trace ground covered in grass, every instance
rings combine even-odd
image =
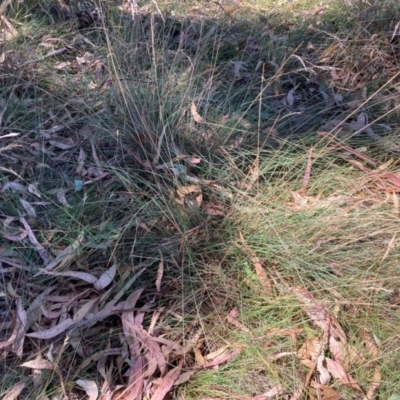
[[[0,5],[0,278],[0,397],[4,399],[149,399],[239,399],[243,400],[296,399],[399,399],[400,297],[399,239],[400,145],[399,136],[400,2],[324,1],[143,2],[97,1],[98,11],[71,0],[60,13],[46,0],[7,1]]]

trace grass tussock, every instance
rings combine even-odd
[[[0,397],[7,399],[107,398],[112,399],[249,399],[292,398],[354,399],[397,398],[400,392],[398,380],[399,272],[398,234],[400,177],[398,158],[399,4],[390,0],[376,4],[342,1],[173,3],[151,2],[132,8],[123,2],[98,2],[100,19],[71,1],[62,21],[45,1],[2,4],[0,52],[0,214],[2,222],[0,245],[1,298],[0,303]]]

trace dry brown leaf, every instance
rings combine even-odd
[[[67,208],[71,208],[72,206],[69,204],[68,203],[66,197],[66,192],[64,189],[60,188],[59,190],[58,188],[56,195],[57,199],[61,204]]]
[[[21,366],[33,369],[40,370],[47,370],[47,369],[51,370],[55,369],[55,365],[53,362],[39,358],[39,359],[32,360],[24,363],[19,366]]]
[[[78,141],[76,137],[75,140],[72,138],[57,138],[57,140],[49,140],[49,143],[54,146],[60,149],[67,150],[73,147],[75,147],[78,143]]]
[[[23,199],[20,199],[20,201],[25,210],[30,218],[35,219],[36,219],[36,212],[33,206],[27,201]]]
[[[62,333],[77,322],[70,318],[68,318],[51,328],[41,331],[30,333],[25,336],[41,339],[50,339]]]
[[[248,397],[240,398],[240,400],[268,400],[273,398],[279,395],[283,391],[283,387],[280,385],[276,385],[278,386],[273,387],[268,391],[262,394],[254,396],[255,397]]]
[[[27,314],[23,311],[22,304],[22,300],[18,298],[17,303],[17,316],[19,312],[21,317],[17,317],[13,332],[10,337],[6,341],[0,342],[0,349],[2,349],[12,345],[14,346],[14,351],[19,352],[23,346],[21,344],[23,340],[27,324],[25,320]],[[19,339],[19,344],[15,345],[16,339]]]
[[[226,362],[233,358],[238,354],[240,353],[241,349],[239,347],[234,350],[228,353],[217,356],[212,362],[209,362],[201,366],[202,365],[196,365],[193,367],[194,369],[205,368],[209,368],[214,367]]]
[[[78,385],[84,389],[89,399],[90,400],[97,400],[99,393],[99,391],[97,385],[93,380],[84,379],[80,379],[76,381],[77,386]]]
[[[196,107],[195,103],[192,102],[190,108],[191,113],[194,120],[198,123],[202,123],[206,122],[204,120],[197,111],[197,107]]]
[[[140,288],[132,293],[127,299],[124,304],[124,311],[122,312],[121,319],[123,327],[123,331],[129,348],[131,357],[139,357],[140,353],[141,345],[138,337],[138,333],[135,324],[135,320],[133,311],[131,309],[135,307],[138,300],[143,291],[143,288]]]
[[[75,377],[79,375],[82,371],[93,363],[98,361],[103,358],[105,358],[109,356],[119,356],[122,354],[123,350],[119,348],[111,348],[109,349],[100,351],[92,354],[83,360],[79,366],[74,372]]]
[[[98,298],[93,298],[89,300],[74,314],[73,319],[74,322],[79,322],[83,320],[83,318],[87,315],[90,310],[99,300]]]
[[[163,261],[160,261],[159,266],[157,273],[155,285],[158,293],[161,289],[161,283],[163,275],[164,267]]]
[[[305,365],[310,368],[316,358],[320,356],[323,346],[321,339],[317,338],[310,338],[305,341],[301,347],[297,352],[297,356],[301,362]]]
[[[304,174],[301,186],[300,193],[304,195],[309,184],[310,177],[311,177],[312,157],[312,153],[313,149],[311,148],[308,153],[307,163]]]
[[[183,362],[183,358],[181,358],[177,367],[169,371],[161,381],[160,385],[158,387],[151,398],[153,400],[164,400],[166,396],[174,385],[180,376]]]
[[[253,251],[248,245],[241,232],[239,232],[239,236],[243,245],[242,249],[251,259],[252,260],[255,271],[262,286],[267,293],[270,294],[272,293],[272,286],[270,281],[264,269],[260,260]]]
[[[109,270],[103,273],[95,283],[93,287],[97,290],[101,290],[108,286],[114,279],[117,269],[117,264],[113,264],[109,269]]]
[[[60,252],[54,260],[47,264],[46,270],[50,270],[56,267],[60,269],[70,262],[75,258],[77,250],[83,241],[84,239],[84,231],[79,233],[79,234],[76,240],[70,245]]]
[[[204,341],[204,339],[200,339],[196,344],[195,349],[195,359],[197,364],[200,365],[205,365],[206,363],[206,361],[202,354],[201,349],[203,345]]]
[[[5,393],[5,398],[4,396],[3,400],[17,400],[17,399],[19,395],[27,384],[27,380],[23,380],[14,385],[12,388]]]
[[[22,356],[23,352],[23,348],[24,342],[27,326],[27,312],[23,309],[22,300],[18,298],[17,303],[17,320],[15,326],[16,337],[12,347],[14,352],[20,357]]]
[[[375,366],[374,373],[371,384],[370,385],[368,389],[368,391],[363,400],[373,400],[375,396],[374,396],[376,391],[379,387],[381,382],[381,373],[380,368],[379,366]]]
[[[314,389],[319,389],[322,391],[323,395],[323,400],[338,400],[342,399],[342,395],[336,392],[336,390],[328,386],[322,384],[318,382],[313,381],[312,380],[311,385]]]
[[[85,272],[73,271],[63,271],[65,272],[50,271],[43,268],[39,270],[38,274],[43,274],[55,276],[65,277],[69,277],[85,281],[92,284],[96,283],[98,279],[94,276],[90,274]]]
[[[28,237],[30,241],[35,247],[43,261],[45,265],[48,265],[51,261],[51,257],[48,252],[44,248],[37,240],[31,228],[28,223],[24,217],[20,217],[20,220],[28,234]]]
[[[235,326],[239,329],[250,334],[252,337],[253,335],[249,328],[248,328],[237,320],[234,316],[230,315],[229,314],[226,318],[228,322]]]
[[[128,371],[129,376],[128,383],[128,388],[125,393],[127,394],[123,399],[130,400],[141,400],[142,398],[144,383],[144,362],[143,357],[144,356],[140,355],[135,358],[135,361]]]
[[[327,369],[334,378],[340,380],[338,381],[344,385],[349,386],[361,392],[363,392],[361,388],[351,375],[346,372],[342,364],[338,361],[333,360],[329,358],[325,358],[326,363],[326,367]]]

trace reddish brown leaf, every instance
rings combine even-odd
[[[183,359],[181,358],[177,367],[169,371],[162,380],[159,386],[154,393],[151,399],[154,400],[164,400],[165,397],[171,389],[180,376],[183,362]]]

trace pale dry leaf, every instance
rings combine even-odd
[[[99,299],[98,298],[94,298],[89,300],[74,314],[73,319],[74,322],[79,322],[83,320],[95,303],[97,303]]]
[[[381,375],[380,366],[376,365],[374,370],[374,374],[372,380],[372,381],[368,389],[368,391],[363,400],[372,400],[375,398],[375,394],[380,385],[382,376]]]
[[[201,351],[201,347],[203,346],[204,340],[204,339],[200,340],[199,340],[195,347],[194,353],[195,355],[195,360],[198,365],[204,365],[207,363]]]
[[[20,220],[28,234],[28,237],[30,241],[35,247],[43,261],[45,265],[47,265],[51,262],[52,258],[51,257],[47,251],[37,240],[30,226],[24,217],[20,217]]]
[[[76,138],[75,140],[72,138],[59,138],[56,140],[49,140],[49,143],[54,146],[60,149],[66,150],[71,149],[71,148],[76,146],[78,142]]]
[[[283,387],[280,385],[278,385],[271,388],[271,389],[264,393],[253,397],[247,397],[240,399],[243,400],[268,400],[273,398],[279,395],[283,391]]]
[[[3,400],[17,400],[19,395],[25,387],[27,383],[27,381],[25,380],[23,380],[14,385],[12,388],[5,393],[5,398],[4,396]]]
[[[362,390],[356,381],[351,376],[351,375],[346,372],[343,366],[340,362],[328,358],[325,359],[326,363],[326,367],[330,374],[341,383],[344,385],[349,386],[361,392],[363,392]]]
[[[1,191],[2,193],[11,188],[12,189],[16,191],[19,191],[23,193],[26,193],[27,189],[28,188],[24,185],[17,182],[7,182],[3,187]]]
[[[155,285],[158,293],[159,292],[161,291],[161,283],[163,275],[164,267],[163,261],[160,261],[159,266],[157,273]]]
[[[66,195],[66,190],[61,188],[57,190],[57,194],[56,195],[57,199],[61,204],[67,208],[71,208],[72,206],[67,202]]]
[[[290,107],[292,107],[294,105],[295,99],[295,92],[297,89],[299,85],[298,83],[296,86],[289,91],[286,97],[287,102]]]
[[[76,252],[82,243],[84,239],[84,231],[80,232],[77,238],[72,244],[68,246],[58,254],[56,258],[46,266],[46,270],[50,270],[55,268],[56,266],[60,269],[66,265],[68,263],[76,256]]]
[[[230,315],[229,314],[226,318],[228,322],[235,326],[236,327],[240,330],[249,333],[252,337],[253,335],[249,328],[248,328],[237,320],[236,318]]]
[[[318,356],[317,363],[317,367],[316,367],[320,375],[319,378],[321,384],[323,385],[327,385],[329,382],[331,377],[329,372],[325,366],[323,364],[325,358],[326,357],[322,354]]]
[[[78,158],[78,167],[76,168],[76,172],[79,176],[84,175],[84,166],[86,159],[86,154],[82,147],[80,150]]]
[[[28,189],[29,193],[30,193],[40,198],[41,198],[41,195],[39,191],[38,190],[38,183],[32,183],[28,185]]]
[[[35,219],[36,219],[36,212],[33,206],[27,201],[23,199],[20,199],[20,201],[25,210],[30,218]]]
[[[320,338],[310,338],[305,341],[301,347],[297,352],[297,356],[301,362],[307,366],[310,366],[315,359],[320,356],[323,346],[323,344]]]
[[[375,360],[378,356],[379,352],[378,347],[376,341],[372,339],[370,334],[365,330],[363,330],[362,333],[362,337],[364,346],[366,349],[369,355]]]
[[[39,358],[39,359],[32,360],[24,363],[19,366],[21,366],[33,369],[40,370],[51,370],[55,369],[55,365],[54,363],[44,359]]]
[[[62,333],[76,323],[77,322],[70,318],[68,318],[51,328],[41,331],[30,333],[25,336],[41,339],[50,339]]]
[[[99,393],[99,391],[97,385],[93,380],[84,379],[80,379],[76,381],[77,386],[78,385],[84,389],[89,399],[90,400],[97,400]]]
[[[7,135],[0,136],[0,139],[4,139],[8,137],[12,137],[19,136],[20,134],[16,132],[10,132],[12,133],[7,133]]]
[[[206,355],[205,358],[207,361],[211,361],[224,354],[227,354],[228,352],[229,346],[227,345],[221,348]]]
[[[68,277],[85,281],[92,284],[96,283],[98,279],[94,276],[90,274],[85,272],[73,271],[65,271],[63,272],[51,271],[42,268],[41,270],[40,268],[38,274],[43,274],[55,276]]]
[[[12,284],[12,281],[9,281],[7,285],[7,295],[11,297],[12,298],[16,299],[20,299],[21,297],[15,290]]]
[[[342,399],[342,395],[341,395],[334,389],[329,386],[327,386],[315,381],[311,381],[311,386],[312,388],[321,390],[323,395],[323,400],[340,400]]]
[[[17,320],[15,326],[16,335],[15,340],[13,344],[13,350],[17,355],[17,356],[21,357],[23,353],[23,348],[24,342],[27,326],[27,314],[23,307],[22,300],[18,298],[17,303]]]
[[[117,264],[114,264],[109,268],[110,269],[102,274],[94,285],[95,290],[101,290],[108,286],[114,279],[117,269]]]
[[[203,365],[197,365],[193,366],[194,369],[205,368],[209,368],[217,366],[226,362],[230,360],[240,353],[241,351],[241,347],[240,349],[239,347],[234,350],[216,357],[214,360]]]
[[[201,115],[197,112],[197,107],[194,102],[192,102],[190,108],[191,114],[195,122],[199,123],[203,123],[205,122]]]

